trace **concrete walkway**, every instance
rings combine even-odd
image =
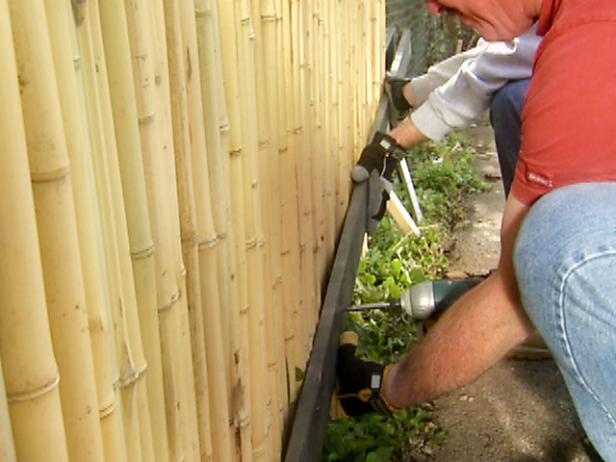
[[[473,383],[462,389],[436,401],[436,421],[447,433],[446,443],[427,457],[416,459],[442,462],[528,462],[535,461],[558,462],[584,462],[601,460],[584,443],[584,436],[563,381],[552,360],[535,361],[507,360],[502,361]],[[486,181],[492,184],[492,190],[470,197],[468,220],[461,225],[455,234],[457,243],[451,253],[451,269],[473,273],[484,273],[495,267],[499,252],[499,230],[504,198],[492,132],[487,123],[472,129],[468,132],[479,153],[475,164]]]

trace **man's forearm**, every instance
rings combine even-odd
[[[384,395],[389,403],[397,408],[409,407],[429,400],[472,381],[501,358],[512,348],[527,338],[534,329],[520,303],[513,265],[513,249],[517,234],[529,208],[511,195],[507,200],[501,227],[501,256],[497,271],[486,280],[457,301],[439,320],[426,337],[405,359],[391,368],[384,384]]]
[[[410,149],[428,139],[421,131],[419,131],[410,118],[407,118],[399,124],[390,132],[390,136],[395,139],[398,144],[405,149]]]
[[[508,289],[509,284],[504,281],[498,271],[463,297],[442,316],[426,337],[406,358],[391,369],[388,379],[384,386],[384,394],[390,404],[397,408],[405,408],[428,401],[470,382],[504,356],[510,349],[524,340],[534,329],[518,303],[517,296]]]

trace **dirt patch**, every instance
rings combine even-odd
[[[536,461],[559,462],[583,462],[600,460],[585,443],[585,438],[562,378],[552,360],[536,361],[503,360],[471,384],[436,401],[435,406],[436,421],[447,433],[446,443],[435,450],[429,460],[440,462],[527,462]],[[485,123],[468,131],[479,152],[476,162],[477,169],[487,182],[492,184],[492,190],[469,197],[468,204],[468,219],[459,226],[455,233],[455,244],[450,256],[451,269],[481,274],[495,268],[499,253],[499,233],[504,197],[491,128]]]

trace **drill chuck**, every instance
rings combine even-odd
[[[425,281],[425,282],[418,284],[407,290],[403,293],[400,301],[402,309],[410,315],[413,319],[422,320],[428,318],[434,311],[435,303],[433,287],[433,281]]]
[[[466,292],[481,282],[485,278],[479,277],[473,277],[468,279],[458,280],[449,280],[427,281],[418,284],[412,287],[403,293],[401,300],[401,306],[413,319],[422,320],[432,317],[437,316],[444,311]]]
[[[400,301],[393,301],[372,303],[360,305],[356,305],[346,308],[345,311],[368,311],[376,309],[384,310],[401,308],[414,319],[419,320],[424,320],[431,317],[437,317],[450,306],[460,297],[469,290],[481,282],[485,278],[481,277],[472,277],[461,280],[447,280],[427,281],[414,285],[403,293]]]

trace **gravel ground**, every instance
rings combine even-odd
[[[436,421],[447,433],[446,443],[435,450],[431,457],[424,459],[439,462],[527,462],[536,461],[559,462],[592,462],[600,460],[588,446],[561,376],[552,360],[528,361],[506,359],[500,362],[473,383],[435,402]],[[455,235],[457,242],[450,255],[452,271],[464,271],[468,273],[484,273],[495,267],[499,250],[499,229],[504,200],[492,132],[486,122],[468,131],[479,153],[476,162],[478,170],[485,180],[493,185],[491,191],[475,195],[468,200],[468,220],[461,224]]]

